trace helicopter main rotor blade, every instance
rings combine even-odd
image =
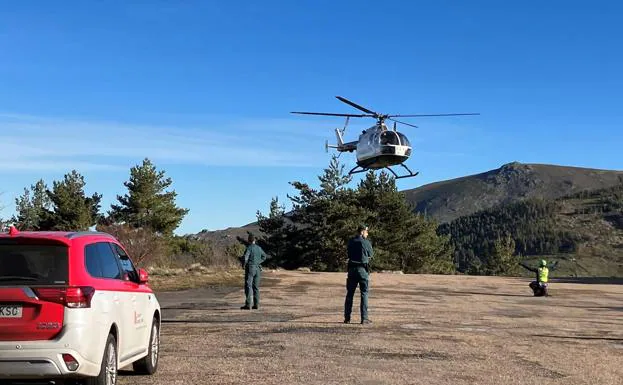
[[[390,118],[388,118],[389,120],[399,123],[404,124],[408,126],[415,127],[413,128],[418,128],[418,126],[408,123],[400,121]]]
[[[447,114],[424,114],[404,115],[389,115],[389,117],[423,117],[442,116],[452,116],[473,115],[480,115],[480,113],[449,113]]]
[[[359,105],[347,99],[340,96],[336,96],[337,99],[345,103],[350,105],[355,108],[365,112],[374,116],[378,116],[379,114],[366,108]]]
[[[374,117],[374,115],[360,114],[352,114],[334,113],[330,113],[310,112],[290,112],[294,114],[316,115],[328,116],[349,117]]]

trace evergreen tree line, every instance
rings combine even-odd
[[[556,222],[556,216],[564,212],[570,215],[598,215],[611,222],[619,228],[623,228],[623,183],[608,188],[583,191],[553,200],[538,199],[534,198],[479,211],[471,215],[458,218],[451,222],[440,225],[437,234],[450,236],[458,271],[473,274],[508,274],[514,271],[512,267],[524,256],[575,253],[581,240],[579,235],[560,230]],[[499,250],[504,250],[509,256],[501,258]],[[574,211],[567,212],[570,204]]]
[[[369,236],[375,253],[370,267],[375,270],[401,270],[407,273],[452,273],[454,269],[450,237],[436,234],[437,223],[414,212],[402,193],[398,191],[394,179],[385,172],[368,172],[358,185],[353,188],[348,186],[353,178],[344,172],[344,167],[334,155],[329,165],[319,177],[320,187],[315,189],[302,182],[290,182],[298,193],[288,197],[292,204],[292,210],[287,213],[277,197],[272,199],[268,215],[257,212],[258,222],[262,235],[257,242],[271,257],[269,264],[290,269],[305,267],[318,271],[344,271],[347,263],[346,246],[349,239],[354,236],[358,225],[365,224],[370,228]]]
[[[438,229],[439,234],[450,236],[454,247],[454,255],[458,271],[474,274],[493,274],[493,270],[500,269],[506,271],[519,260],[519,256],[534,255],[543,255],[574,252],[577,247],[577,239],[571,234],[557,230],[555,215],[560,211],[559,202],[537,199],[529,199],[480,211],[471,215],[458,218],[450,223],[442,224]],[[511,255],[517,257],[508,261],[509,266],[494,266],[501,243],[509,250]]]
[[[77,170],[72,170],[61,179],[53,181],[50,187],[42,178],[29,187],[24,188],[23,194],[15,199],[16,213],[10,220],[19,230],[36,231],[85,231],[93,228],[110,233],[118,238],[129,250],[130,255],[137,264],[154,263],[170,264],[179,255],[191,256],[190,260],[208,263],[215,258],[212,250],[186,237],[174,237],[174,233],[190,210],[178,206],[175,201],[178,193],[171,189],[172,179],[165,176],[165,172],[159,169],[146,157],[142,163],[131,168],[129,179],[123,184],[127,192],[123,195],[117,195],[116,200],[104,214],[101,209],[102,194],[96,193],[89,195],[85,192],[86,183],[83,176]]]
[[[146,229],[163,236],[171,236],[189,210],[176,206],[175,199],[178,194],[174,191],[166,191],[172,184],[171,178],[165,176],[164,171],[159,171],[149,159],[144,159],[142,163],[131,168],[129,179],[124,183],[127,193],[116,197],[118,203],[113,203],[107,213],[101,213],[102,194],[96,192],[91,195],[85,193],[86,184],[83,176],[76,169],[64,175],[63,180],[53,181],[51,188],[42,178],[28,188],[24,188],[24,193],[15,199],[16,213],[11,220],[20,230],[43,231],[84,231],[94,226],[124,224],[134,229]]]

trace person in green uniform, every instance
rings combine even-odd
[[[245,305],[240,308],[246,310],[251,309],[251,304],[253,299],[252,309],[259,309],[260,297],[260,290],[259,290],[261,274],[261,264],[267,259],[267,255],[261,247],[256,244],[255,238],[251,233],[248,238],[248,244],[242,259],[242,265],[245,271]],[[253,293],[253,298],[251,296]]]
[[[349,240],[347,248],[348,258],[348,267],[346,287],[347,289],[344,312],[344,323],[350,323],[353,303],[353,299],[357,286],[359,286],[361,297],[360,304],[361,324],[371,323],[368,316],[369,271],[370,273],[369,263],[373,256],[373,251],[371,243],[368,239],[368,227],[364,225],[358,227],[358,234]]]

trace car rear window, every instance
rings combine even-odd
[[[20,284],[66,284],[68,280],[68,247],[64,245],[42,241],[23,241],[2,239],[0,242],[0,286]]]

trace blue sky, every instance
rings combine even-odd
[[[179,234],[237,226],[254,221],[256,209],[266,211],[272,195],[286,201],[293,179],[314,183],[331,156],[324,152],[324,139],[334,140],[333,128],[344,124],[342,119],[289,115],[292,110],[355,112],[334,98],[338,94],[378,111],[388,113],[481,112],[481,116],[411,119],[419,128],[402,127],[414,146],[414,154],[407,164],[421,175],[397,182],[402,190],[431,182],[489,170],[512,161],[559,164],[621,170],[623,134],[623,52],[619,48],[623,39],[622,6],[614,1],[513,1],[388,1],[367,5],[352,1],[283,1],[85,2],[0,1],[0,200],[6,207],[0,215],[11,216],[15,197],[40,177],[50,183],[75,167],[86,177],[88,193],[104,193],[104,210],[121,193],[130,168],[148,156],[173,179],[179,204],[191,210],[179,230]],[[351,139],[372,120],[352,122],[346,138]],[[354,156],[346,153],[341,158],[350,166]]]

